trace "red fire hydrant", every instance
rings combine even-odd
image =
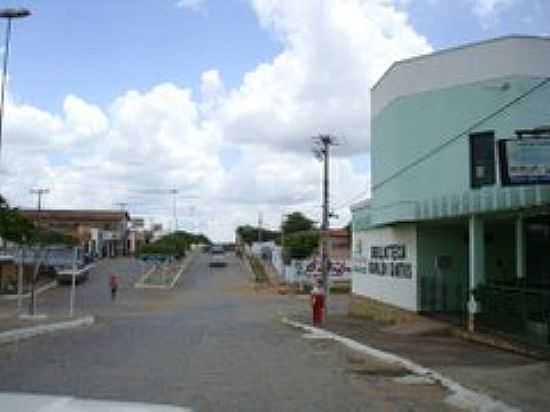
[[[320,326],[323,320],[325,299],[324,293],[321,282],[315,285],[311,292],[312,319],[313,326]]]

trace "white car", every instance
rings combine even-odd
[[[225,251],[223,246],[212,246],[210,252],[210,259],[209,266],[214,267],[222,267],[227,265],[227,263]]]

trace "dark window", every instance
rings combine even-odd
[[[493,132],[483,132],[483,133],[470,134],[470,165],[471,187],[476,188],[495,184],[495,137]]]

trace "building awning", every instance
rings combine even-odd
[[[398,223],[462,217],[474,214],[485,214],[516,211],[535,208],[546,205],[550,207],[550,186],[535,185],[531,186],[511,187],[485,187],[478,190],[472,190],[461,193],[445,196],[415,201],[405,201],[388,205],[377,206],[371,203],[365,208],[352,210],[354,230],[365,230],[372,227]]]

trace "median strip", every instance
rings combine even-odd
[[[135,288],[146,289],[172,289],[176,284],[183,273],[190,265],[196,253],[194,252],[186,257],[181,265],[177,268],[164,267],[155,266],[145,273],[143,277],[134,285]],[[163,270],[168,271],[173,269],[173,271],[169,273],[162,273]],[[161,283],[156,283],[159,278]],[[162,276],[168,276],[165,278]]]

